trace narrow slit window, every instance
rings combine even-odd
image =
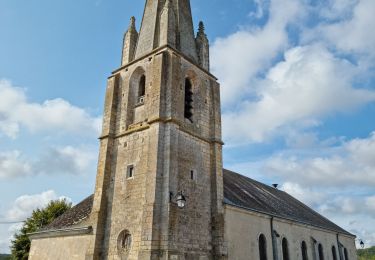
[[[146,85],[146,79],[145,75],[142,75],[139,82],[138,91],[137,103],[139,104],[143,104],[144,102],[145,91]]]
[[[193,170],[190,171],[190,176],[191,180],[195,180],[195,175]]]
[[[288,242],[286,238],[283,238],[282,243],[282,248],[283,260],[289,260],[289,255]]]
[[[184,117],[187,119],[192,122],[193,112],[193,90],[192,85],[190,79],[186,78],[185,81],[185,100]]]
[[[145,75],[142,75],[140,79],[139,88],[139,95],[137,96],[141,97],[145,95],[145,93],[146,79]]]
[[[127,177],[126,175],[127,179],[133,178],[134,176],[134,167],[135,166],[131,165],[127,167]]]
[[[338,260],[337,257],[336,249],[335,246],[332,246],[332,254],[333,260]]]
[[[319,260],[324,260],[324,255],[323,248],[322,244],[319,244],[318,247]]]
[[[262,233],[259,237],[259,259],[262,260],[267,260],[267,251],[266,238]]]
[[[302,260],[308,260],[307,247],[306,243],[304,240],[301,245],[302,256]]]
[[[344,250],[344,256],[345,260],[349,260],[348,253],[347,249],[345,247]]]

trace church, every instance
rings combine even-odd
[[[136,29],[135,18],[131,18],[129,27],[124,37],[121,66],[110,74],[107,83],[95,189],[93,194],[38,232],[30,234],[31,244],[29,260],[225,260],[356,260],[355,236],[346,231],[286,193],[229,170],[223,169],[221,123],[220,88],[216,77],[210,73],[209,43],[202,21],[195,35],[189,0],[146,0],[140,30]]]

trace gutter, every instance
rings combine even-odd
[[[75,228],[71,228],[51,230],[40,231],[26,234],[29,236],[30,240],[54,237],[74,236],[84,235],[91,234],[93,230],[91,225],[86,227]]]

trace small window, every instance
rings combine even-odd
[[[301,245],[302,259],[303,260],[308,260],[307,247],[306,243],[304,240]]]
[[[138,98],[137,103],[139,104],[143,104],[144,102],[145,91],[146,83],[146,79],[145,75],[142,75],[139,82],[138,93]]]
[[[118,241],[118,249],[120,252],[121,253],[127,253],[130,251],[132,243],[132,237],[129,231],[128,230],[124,230],[119,234]]]
[[[186,78],[185,81],[185,100],[184,117],[187,119],[192,122],[193,112],[193,92],[192,85],[190,79]]]
[[[283,260],[289,260],[289,255],[288,242],[286,238],[283,238],[282,242],[282,246]]]
[[[191,170],[190,173],[190,179],[192,180],[196,180],[196,172],[193,170]]]
[[[319,244],[318,246],[319,260],[324,260],[324,255],[323,248],[322,244]]]
[[[336,249],[335,246],[332,246],[332,254],[333,260],[338,260],[337,257]]]
[[[134,176],[134,167],[133,165],[129,165],[127,168],[127,176],[126,174],[127,179],[133,178]]]
[[[142,75],[140,79],[139,88],[139,92],[138,96],[140,97],[145,95],[145,93],[146,79],[145,75]]]
[[[345,247],[344,250],[344,254],[345,260],[349,260],[348,253],[347,249]]]
[[[267,260],[267,251],[266,238],[262,233],[259,237],[259,259],[262,260]]]

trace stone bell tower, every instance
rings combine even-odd
[[[209,71],[209,45],[202,22],[195,37],[189,0],[147,0],[139,33],[137,32],[134,17],[125,35],[121,67],[112,73],[108,80],[106,94],[102,134],[100,138],[100,151],[93,209],[90,218],[93,223],[93,231],[94,235],[87,253],[87,259],[224,259],[223,230],[223,189],[220,93],[218,81]],[[183,195],[186,201],[185,207],[179,208],[176,203],[177,194]]]

